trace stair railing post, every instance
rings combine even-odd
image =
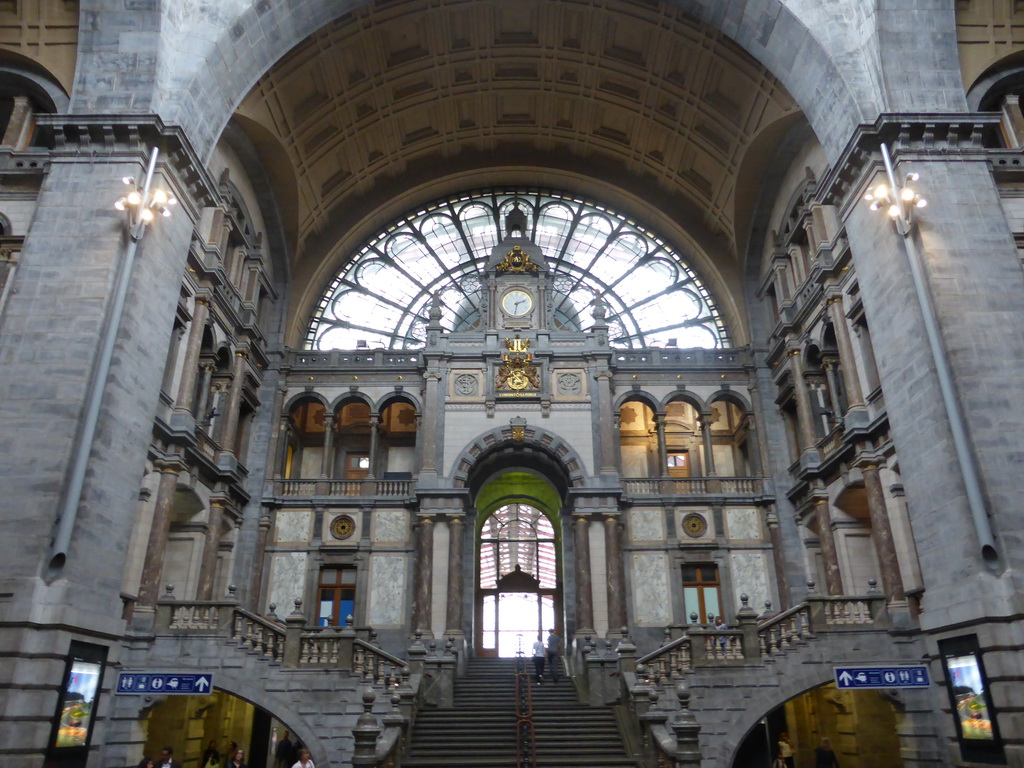
[[[363,712],[359,717],[353,731],[355,745],[352,761],[353,768],[375,768],[377,763],[376,752],[376,745],[381,729],[376,717],[371,712],[376,696],[372,689],[367,689],[362,696],[363,704]]]
[[[680,707],[672,725],[676,740],[676,762],[677,768],[701,768],[701,754],[699,744],[699,737],[700,727],[689,707],[690,695],[684,684],[680,683],[676,689]]]
[[[357,635],[354,629],[351,625],[350,616],[345,625],[338,633],[339,642],[338,647],[338,659],[339,667],[344,670],[352,670],[354,665],[355,642]]]
[[[755,660],[760,661],[760,649],[757,624],[758,620],[756,612],[749,604],[749,597],[744,593],[741,597],[741,608],[736,615],[736,620],[739,627],[743,632],[742,641],[743,659],[748,660]]]
[[[301,598],[296,598],[294,611],[285,619],[286,628],[283,667],[293,669],[299,667],[302,647],[302,636],[307,621],[301,610],[302,602]]]

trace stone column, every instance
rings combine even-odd
[[[618,430],[613,428],[618,425],[618,413],[612,414],[611,389],[612,373],[606,369],[601,369],[595,373],[595,387],[597,398],[597,403],[599,435],[600,444],[599,449],[600,474],[616,474],[618,465],[617,457],[619,453]]]
[[[589,519],[584,515],[580,515],[573,518],[574,530],[575,564],[576,578],[576,617],[577,623],[576,634],[594,633],[592,582],[589,535]]]
[[[658,448],[658,470],[655,476],[662,477],[667,475],[667,458],[668,452],[667,448],[666,425],[666,417],[664,413],[659,413],[655,415],[655,426]]]
[[[794,349],[789,351],[790,368],[797,409],[798,431],[801,453],[814,450],[816,442],[813,427],[813,415],[808,388],[805,379],[799,350]]]
[[[377,478],[378,459],[377,454],[378,449],[379,429],[380,420],[379,415],[372,412],[369,416],[369,428],[370,429],[368,478]],[[382,477],[384,473],[379,473]]]
[[[432,577],[433,569],[434,531],[434,520],[428,517],[421,517],[418,522],[415,554],[416,558],[415,567],[415,579],[413,599],[412,626],[413,631],[420,629],[429,636],[431,632]]]
[[[27,96],[13,96],[14,104],[9,121],[0,144],[11,147],[16,150],[25,149],[29,141],[33,123],[33,113],[31,103]]]
[[[604,521],[607,579],[608,620],[610,630],[615,631],[628,624],[626,611],[625,588],[618,514],[609,513],[604,516]]]
[[[215,366],[213,363],[204,363],[199,366],[202,375],[201,380],[198,400],[195,406],[195,410],[194,415],[197,421],[208,426],[210,420],[206,416],[208,410],[211,382]]]
[[[248,353],[242,349],[235,352],[231,384],[225,409],[219,441],[222,449],[227,452],[234,453],[241,398],[244,382],[244,373],[248,358]]]
[[[197,415],[194,413],[196,381],[199,370],[199,359],[203,337],[209,313],[209,300],[204,296],[196,295],[184,358],[181,364],[181,376],[175,400],[174,413]]]
[[[333,412],[325,410],[324,426],[325,430],[323,452],[321,466],[321,478],[327,479],[333,477],[333,442],[335,427],[335,416]]]
[[[700,418],[700,424],[704,456],[704,476],[708,477],[712,477],[716,475],[713,453],[712,428],[714,420],[714,416],[712,411],[708,410],[702,412]]]
[[[848,409],[864,406],[864,400],[849,331],[847,324],[841,296],[836,295],[830,297],[827,302],[829,314],[835,333],[837,346],[847,400]]]
[[[223,499],[212,499],[211,504],[196,593],[196,600],[213,600],[213,593],[220,539],[220,531],[226,503]]]
[[[869,514],[872,526],[872,535],[879,563],[884,594],[889,602],[903,602],[906,598],[899,563],[878,467],[870,463],[861,466],[865,487]]]
[[[449,517],[449,544],[448,587],[446,611],[446,634],[459,635],[463,634],[463,624],[464,577],[463,573],[464,563],[464,538],[465,534],[464,517],[460,515]]]
[[[772,549],[773,568],[778,591],[779,600],[778,611],[786,611],[790,606],[789,600],[790,598],[786,573],[784,553],[785,546],[777,515],[773,510],[768,512],[766,518],[767,528]]]
[[[437,463],[437,418],[440,410],[437,406],[441,375],[435,370],[426,372],[425,378],[425,387],[424,410],[421,427],[417,432],[418,441],[422,447],[421,458],[421,472],[436,473]]]
[[[760,476],[763,464],[762,462],[760,441],[757,426],[757,421],[756,414],[752,411],[748,411],[745,415],[747,426],[748,459],[751,465],[748,468],[748,474],[755,477]]]
[[[159,465],[157,469],[161,473],[159,481],[139,591],[138,606],[153,607],[160,594],[160,583],[179,473],[186,468],[177,461]]]
[[[831,431],[832,426],[842,418],[843,410],[843,405],[840,398],[841,390],[839,384],[839,377],[837,376],[838,360],[834,357],[822,356],[822,366],[825,372],[828,389],[829,399],[828,406],[833,414],[829,417],[830,426],[829,431]]]
[[[827,595],[843,595],[842,581],[831,518],[830,509],[830,503],[827,497],[819,496],[814,499],[818,528],[820,548],[825,572],[826,588]]]
[[[248,606],[250,610],[259,613],[268,612],[268,607],[260,604],[266,547],[271,527],[271,519],[268,511],[264,510],[260,518],[256,543],[252,558],[251,580],[249,593],[247,597]]]

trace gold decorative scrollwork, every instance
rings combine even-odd
[[[516,244],[513,248],[496,267],[497,272],[517,273],[538,272],[538,266],[531,261],[529,254],[523,252],[520,246]]]

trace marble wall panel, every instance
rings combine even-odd
[[[760,517],[756,509],[750,508],[730,508],[725,510],[726,514],[726,531],[728,538],[736,540],[762,540]]]
[[[276,513],[275,542],[296,542],[307,543],[310,539],[314,516],[313,510],[280,510]]]
[[[764,601],[771,599],[771,595],[764,553],[760,552],[735,552],[730,555],[730,573],[733,591],[733,614],[741,608],[741,595],[746,594],[749,598],[749,604],[752,609],[759,613],[764,610]],[[734,617],[727,617],[727,623],[732,623]]]
[[[391,509],[380,509],[373,512],[372,521],[372,540],[377,543],[406,543],[409,533],[408,514],[405,510]]]
[[[400,627],[404,624],[406,579],[406,557],[397,555],[373,555],[370,560],[370,590],[368,612],[368,624],[379,629]]]
[[[633,570],[632,575],[634,611],[636,624],[640,626],[663,626],[671,622],[671,598],[668,577],[668,563],[666,555],[662,553],[634,553],[632,557]]]
[[[272,555],[267,606],[261,606],[266,608],[275,603],[277,615],[283,619],[289,615],[294,609],[294,602],[296,598],[304,598],[307,566],[307,554],[298,552]]]
[[[663,511],[659,509],[632,509],[629,514],[629,526],[631,540],[635,542],[663,542],[666,537]]]

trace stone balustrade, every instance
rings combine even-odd
[[[763,479],[754,477],[694,477],[690,478],[622,478],[622,485],[626,496],[677,496],[700,495],[760,495],[763,491]]]
[[[292,480],[275,480],[274,495],[278,497],[351,497],[370,498],[375,497],[408,498],[414,494],[414,482],[410,480],[381,480],[371,479],[349,480],[296,479]]]

